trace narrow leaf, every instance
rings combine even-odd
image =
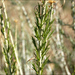
[[[37,74],[37,68],[36,70],[35,64],[31,64],[33,65],[33,68],[36,72]]]
[[[42,70],[46,64],[48,60],[49,56],[44,60],[44,61],[42,65]]]
[[[38,50],[36,42],[34,38],[32,36],[32,40],[34,45],[37,50]]]

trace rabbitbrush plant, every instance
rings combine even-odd
[[[3,51],[5,46],[5,51],[7,51],[6,48],[9,49],[6,55],[8,54],[9,57],[9,62],[11,63],[10,66],[12,66],[11,69],[7,67],[9,66],[9,63],[7,61],[6,64],[8,64],[8,66],[6,66],[7,68],[11,70],[10,74],[15,74],[16,73],[14,69],[15,67],[17,67],[16,71],[17,70],[17,75],[19,73],[18,70],[19,70],[21,75],[23,75],[22,68],[21,68],[21,63],[19,62],[18,53],[17,51],[14,44],[14,40],[13,40],[12,34],[11,35],[10,24],[9,25],[8,16],[7,17],[6,6],[5,6],[5,3],[4,0],[2,0],[3,8],[5,9],[3,11],[4,11],[4,17],[5,17],[5,24],[4,24],[4,20],[1,20],[1,23],[2,25],[1,26],[2,27],[1,29],[4,36],[4,41],[5,41],[6,45],[3,43],[4,44]],[[9,72],[7,72],[7,71],[10,71],[6,69],[7,71],[6,71],[8,75],[9,75]],[[7,60],[5,57],[6,60]],[[14,66],[17,65],[17,66]],[[6,30],[8,30],[6,31]],[[9,42],[9,41],[11,41]],[[14,67],[12,68],[12,67]],[[2,18],[1,18],[2,19]],[[13,72],[14,71],[14,72]]]
[[[53,26],[51,26],[54,20],[52,20],[50,19],[52,14],[51,15],[52,6],[49,7],[45,2],[45,0],[42,0],[40,4],[39,2],[38,5],[36,9],[35,10],[36,23],[36,27],[35,25],[34,29],[35,34],[32,38],[32,40],[35,47],[35,54],[34,52],[35,56],[35,57],[33,65],[33,69],[35,70],[36,74],[37,75],[42,75],[43,73],[44,68],[48,60],[49,56],[46,57],[46,55],[49,49],[50,41],[49,43],[50,39],[50,38],[53,32],[52,27]]]
[[[16,59],[13,46],[12,45],[10,42],[9,34],[10,30],[10,25],[9,28],[8,27],[6,31],[7,24],[5,23],[9,20],[5,20],[5,21],[4,23],[3,15],[1,13],[1,8],[0,11],[0,16],[1,20],[0,25],[1,23],[1,31],[4,37],[4,44],[2,41],[3,45],[3,52],[5,59],[5,63],[6,67],[4,68],[6,75],[14,75],[12,74],[16,75]]]

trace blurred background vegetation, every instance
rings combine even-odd
[[[53,20],[55,17],[55,20],[52,26],[54,30],[55,27],[55,31],[52,36],[50,45],[50,49],[48,53],[49,56],[50,54],[49,61],[50,62],[48,62],[44,72],[44,75],[68,75],[66,71],[67,71],[65,66],[67,66],[68,70],[69,71],[71,75],[75,75],[75,27],[74,29],[75,23],[75,1],[73,0],[74,2],[74,7],[72,7],[72,0],[54,0],[57,2],[54,5],[53,9],[55,14],[53,14]],[[12,33],[13,39],[14,37],[14,41],[15,43],[16,29],[17,27],[17,48],[19,60],[21,63],[23,74],[24,75],[35,75],[35,73],[33,69],[32,68],[32,59],[30,59],[34,57],[34,46],[32,42],[31,36],[33,35],[33,29],[35,25],[35,18],[34,11],[37,6],[39,0],[19,0],[19,1],[17,0],[6,0],[4,1],[5,3],[6,9],[10,24],[10,28]],[[1,41],[0,42],[0,75],[5,75],[4,68],[5,67],[4,62],[5,64],[3,57]],[[2,35],[0,31],[0,40],[2,37]],[[1,6],[3,5],[2,4],[1,0],[0,1],[0,6]],[[2,9],[2,13],[4,14],[3,8],[3,6]],[[59,35],[60,41],[57,36],[58,36],[58,32],[59,34]],[[24,11],[22,7],[24,7],[25,11],[24,13]],[[67,62],[65,63],[67,64],[62,64],[64,63],[63,61]],[[57,25],[59,26],[57,29]],[[62,44],[58,44],[58,42],[60,43]],[[71,9],[74,8],[73,10]],[[59,31],[56,30],[58,29]],[[61,54],[63,53],[64,55]],[[20,1],[20,3],[18,2]],[[57,20],[58,18],[58,22]]]

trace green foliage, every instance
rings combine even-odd
[[[73,65],[71,66],[73,70],[72,75],[75,75],[75,65]]]
[[[1,18],[1,31],[4,37],[4,46],[3,46],[3,54],[5,58],[5,64],[6,64],[6,67],[4,68],[4,71],[5,71],[6,75],[13,75],[13,74],[16,75],[16,71],[18,70],[16,69],[16,57],[15,57],[14,49],[10,41],[10,38],[9,39],[10,25],[9,28],[7,28],[7,31],[5,31],[6,27],[4,24],[6,24],[7,25],[7,20],[5,20],[5,22],[4,22],[3,15],[2,14],[0,14],[0,18]],[[5,32],[7,34],[7,38],[5,37]],[[4,23],[3,22],[4,22]]]
[[[43,74],[43,70],[48,60],[49,56],[45,59],[43,58],[45,57],[47,52],[48,52],[49,48],[49,40],[54,31],[51,30],[51,26],[54,21],[55,20],[50,21],[51,9],[46,5],[45,4],[45,0],[43,0],[41,4],[39,3],[38,2],[38,6],[35,11],[36,25],[34,28],[35,35],[36,36],[32,37],[32,39],[35,49],[35,54],[34,52],[35,58],[34,62],[35,62],[33,65],[33,69],[35,70],[36,74],[37,75],[42,75]]]

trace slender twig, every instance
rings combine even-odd
[[[4,38],[7,38],[5,30],[4,21],[2,19],[2,23],[1,21],[2,25],[1,30],[3,30]],[[1,37],[2,47],[2,53],[3,51],[4,45],[3,40]],[[6,45],[6,49],[8,46],[8,42],[9,41],[5,40]],[[1,11],[1,7],[0,10],[0,17],[2,15]],[[5,56],[3,56],[5,61],[6,62]],[[7,64],[5,62],[6,66],[7,68]]]
[[[18,57],[18,53],[16,49],[15,50],[14,42],[12,37],[11,30],[9,33],[12,45],[13,45],[14,50],[17,61],[19,70],[20,70],[20,74],[23,75],[20,63]],[[6,10],[4,0],[2,0],[4,10],[6,21],[8,19]],[[7,26],[9,29],[9,21],[7,21]]]
[[[29,18],[25,8],[20,1],[21,0],[17,0],[17,1],[22,9],[22,11],[23,11],[27,21],[30,27],[31,29],[33,25],[32,24]]]
[[[51,10],[53,9],[49,8],[48,9],[47,3],[46,5],[45,0],[42,0],[40,4],[39,2],[38,5],[35,11],[36,22],[36,26],[34,27],[35,37],[32,37],[32,40],[35,47],[35,61],[34,59],[35,63],[34,62],[33,66],[34,71],[35,69],[36,75],[43,75],[43,70],[48,60],[48,57],[46,57],[46,54],[49,49],[49,42],[50,40],[49,39],[51,36],[53,32],[52,30],[51,32],[51,24],[52,24],[54,20],[51,20],[50,18],[51,14]]]
[[[22,57],[23,57],[23,65],[24,66],[23,68],[25,73],[27,73],[25,69],[26,69],[25,65],[26,64],[25,61],[27,60],[25,59],[26,58],[26,55],[25,54],[26,54],[26,50],[25,50],[25,39],[24,40],[25,32],[24,32],[24,21],[23,21],[23,16],[21,14],[20,19],[21,19],[22,23],[21,23],[21,28],[22,28]],[[27,75],[25,74],[25,75]]]

